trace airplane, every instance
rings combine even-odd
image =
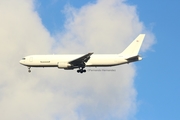
[[[140,34],[122,53],[118,54],[93,54],[93,52],[92,52],[85,54],[64,54],[58,55],[33,55],[27,56],[23,58],[19,61],[20,63],[21,64],[28,67],[28,72],[31,72],[31,67],[56,67],[60,69],[69,70],[78,69],[77,72],[80,73],[86,72],[85,67],[107,67],[120,65],[138,61],[142,60],[142,57],[138,56],[140,55],[138,54],[144,39],[145,35],[146,34]]]

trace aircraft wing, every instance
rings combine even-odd
[[[89,53],[87,54],[86,54],[76,59],[69,62],[69,64],[76,66],[81,66],[79,67],[84,66],[85,62],[87,62],[90,58],[90,56],[94,53]]]

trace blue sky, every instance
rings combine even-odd
[[[179,85],[180,81],[179,70],[179,56],[179,42],[180,36],[177,34],[180,30],[180,23],[179,25],[180,17],[177,11],[180,11],[180,8],[178,7],[179,1],[175,0],[176,1],[165,1],[161,2],[155,1],[140,1],[130,1],[129,2],[138,6],[139,15],[141,20],[148,26],[153,25],[152,31],[156,37],[156,43],[153,47],[153,52],[150,51],[146,53],[147,58],[139,64],[141,69],[139,72],[141,75],[137,77],[136,82],[138,94],[138,98],[144,102],[141,106],[136,118],[143,119],[162,119],[166,120],[171,119],[179,119],[180,117],[178,112],[180,109],[180,102],[179,104],[180,97],[180,93],[179,95],[180,90]]]
[[[179,73],[180,69],[180,65],[179,61],[180,57],[179,53],[180,49],[179,45],[180,35],[179,36],[180,28],[180,13],[179,15],[180,7],[179,7],[180,3],[178,0],[170,1],[161,1],[153,0],[149,1],[135,0],[129,0],[125,3],[136,6],[140,21],[155,35],[156,44],[153,45],[149,51],[143,53],[144,59],[143,61],[136,63],[137,69],[138,74],[135,79],[135,88],[137,91],[138,111],[134,117],[138,120],[176,120],[180,119],[180,113],[179,115],[180,107],[180,77]],[[52,35],[64,29],[65,15],[63,12],[65,6],[68,4],[76,8],[79,8],[88,3],[95,2],[95,0],[85,0],[81,1],[67,0],[49,0],[47,1],[39,0],[37,10],[40,16],[45,27],[49,30]]]
[[[138,63],[139,71],[139,77],[138,75],[135,82],[138,93],[138,99],[143,101],[139,108],[139,112],[137,114],[137,119],[141,120],[145,119],[148,120],[154,119],[155,120],[162,119],[166,120],[173,119],[175,120],[180,118],[179,112],[180,108],[180,102],[179,104],[180,96],[180,89],[179,87],[180,81],[179,70],[180,72],[179,64],[180,66],[179,59],[179,49],[180,51],[179,45],[180,35],[179,37],[180,25],[179,23],[180,19],[180,15],[178,12],[180,9],[178,6],[180,2],[176,0],[174,1],[165,1],[161,2],[153,0],[154,1],[145,1],[136,0],[132,1],[127,1],[131,4],[136,4],[139,12],[139,16],[142,21],[151,29],[154,34],[156,38],[156,44],[152,47],[152,51],[150,51],[145,54],[146,58],[140,63]]]

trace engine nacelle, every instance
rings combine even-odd
[[[71,64],[62,62],[59,62],[58,64],[58,68],[61,69],[67,69],[72,67]]]

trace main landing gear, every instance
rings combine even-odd
[[[32,67],[28,67],[28,72],[30,73],[31,72],[30,68]]]
[[[83,68],[78,68],[80,69],[76,71],[79,73],[82,73],[87,71],[82,67]]]

